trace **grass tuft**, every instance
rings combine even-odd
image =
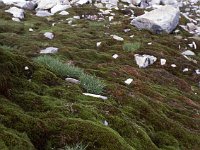
[[[135,43],[125,43],[123,46],[123,50],[131,52],[138,50],[141,46],[142,45],[138,42],[133,42]]]
[[[43,56],[39,56],[39,57],[35,59],[35,61],[43,65],[53,72],[57,75],[58,75],[62,77],[71,77],[75,78],[80,79],[81,82],[81,86],[88,92],[95,94],[99,94],[103,92],[103,89],[105,86],[99,79],[94,76],[88,75],[84,73],[83,69],[81,69],[77,67],[67,64],[62,63],[61,61],[57,59],[50,56],[45,55]]]
[[[85,74],[81,76],[80,79],[81,84],[83,88],[87,90],[87,92],[91,93],[100,94],[103,92],[103,88],[105,87],[104,83],[101,83],[103,82],[94,76],[89,75]]]
[[[61,61],[57,59],[50,56],[45,55],[43,56],[39,56],[39,57],[35,59],[35,61],[43,65],[49,69],[56,74],[63,77],[69,77],[78,78],[84,73],[83,70],[77,67],[67,64],[62,63]]]

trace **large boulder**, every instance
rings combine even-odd
[[[147,29],[153,32],[158,33],[164,33],[162,32],[170,33],[175,29],[178,24],[179,20],[180,13],[179,9],[175,8],[172,6],[167,5],[165,6],[160,6],[159,8],[146,13],[143,15],[137,17],[131,21],[131,24],[135,26],[140,29]]]

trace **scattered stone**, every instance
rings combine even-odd
[[[102,123],[106,126],[108,126],[108,122],[106,120]]]
[[[118,54],[114,54],[112,57],[115,59],[117,59],[119,57]]]
[[[20,1],[15,3],[14,4],[14,5],[24,9],[33,10],[34,10],[37,4],[36,5],[36,1]]]
[[[126,33],[130,31],[132,29],[124,29],[125,34]]]
[[[187,23],[187,27],[189,31],[195,31],[196,29],[196,25],[193,23]]]
[[[53,14],[54,14],[60,11],[63,11],[71,7],[70,5],[65,5],[57,4],[57,5],[51,8],[50,12]]]
[[[66,11],[62,11],[58,14],[63,15],[68,15],[70,14]]]
[[[151,45],[152,45],[152,42],[150,42],[146,44]]]
[[[98,98],[105,100],[109,99],[108,98],[104,96],[94,94],[88,93],[83,93],[84,95],[93,97]]]
[[[31,28],[29,28],[29,32],[32,32],[35,31]]]
[[[174,64],[171,64],[171,67],[176,68],[174,67],[178,67]]]
[[[141,68],[145,68],[150,65],[154,63],[157,59],[156,57],[149,55],[144,55],[146,54],[142,55],[136,54],[134,55],[135,57],[136,62],[140,69]]]
[[[24,69],[26,70],[29,70],[29,67],[27,66],[26,65]]]
[[[111,21],[115,18],[113,16],[109,16],[109,21]]]
[[[50,32],[46,32],[45,34],[44,32],[44,36],[49,39],[53,39],[54,38],[54,34]]]
[[[40,10],[36,12],[36,16],[43,17],[51,16],[54,15],[45,10]]]
[[[131,21],[131,24],[135,26],[140,29],[147,29],[153,32],[158,33],[166,32],[167,33],[171,33],[176,27],[178,25],[180,13],[178,9],[177,9],[172,6],[171,6],[165,5],[167,6],[162,6],[157,9],[151,11],[146,13],[143,15],[137,17]]]
[[[98,48],[101,44],[101,42],[97,42],[96,45]]]
[[[198,69],[194,71],[197,73],[195,74],[200,75],[200,69]]]
[[[130,78],[126,80],[125,83],[125,84],[130,85],[133,81],[134,80]]]
[[[58,48],[54,47],[48,47],[48,48],[41,50],[40,53],[42,54],[55,53],[58,51]]]
[[[196,43],[194,41],[192,42],[194,49],[197,49]]]
[[[135,35],[131,35],[130,38],[133,38],[134,36]]]
[[[124,41],[124,39],[123,38],[116,35],[111,35],[113,38],[114,39],[118,41]]]
[[[12,19],[13,21],[20,22],[20,19],[18,18],[13,17]]]
[[[184,68],[183,71],[184,72],[188,72],[190,70],[188,68]]]
[[[166,63],[166,59],[160,59],[160,61],[161,65],[165,65]]]
[[[80,16],[73,16],[74,19],[80,19]]]
[[[196,54],[190,50],[185,50],[187,51],[182,52],[182,55],[190,56],[194,56]]]
[[[76,79],[72,78],[65,78],[65,81],[76,84],[80,84],[80,81]]]
[[[14,18],[24,19],[24,10],[16,7],[12,7],[7,10],[4,11],[10,13],[12,14]]]

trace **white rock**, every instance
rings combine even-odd
[[[149,55],[144,55],[146,54],[142,55],[136,54],[134,55],[135,57],[136,62],[140,69],[141,68],[145,68],[150,65],[154,63],[157,59],[156,57]]]
[[[88,3],[92,3],[92,0],[79,0],[75,3],[78,4],[82,5]]]
[[[20,19],[18,18],[13,17],[12,19],[13,21],[20,22]]]
[[[171,67],[176,68],[174,67],[178,67],[174,64],[171,64]]]
[[[26,70],[29,70],[29,67],[27,66],[26,65],[24,69]]]
[[[114,54],[112,57],[115,59],[117,59],[119,57],[118,54]]]
[[[24,10],[16,7],[12,7],[7,10],[4,11],[10,13],[14,16],[13,17],[21,19],[25,18],[24,17]]]
[[[161,65],[165,65],[166,63],[166,59],[160,59],[160,61]]]
[[[177,0],[161,0],[161,3],[165,5],[167,5],[178,6],[178,4]]]
[[[138,5],[143,1],[141,0],[131,0],[130,2],[134,5]]]
[[[147,29],[153,32],[158,33],[166,32],[167,33],[171,33],[176,27],[178,25],[180,13],[178,9],[177,9],[172,6],[166,5],[167,6],[162,6],[159,8],[146,13],[143,15],[137,17],[131,21],[131,24],[135,26],[140,29]]]
[[[109,16],[109,21],[111,21],[115,18],[113,16]]]
[[[108,122],[106,120],[102,123],[106,126],[108,126]]]
[[[196,26],[194,23],[187,23],[187,27],[189,31],[195,31],[197,27]]]
[[[183,71],[184,72],[188,72],[190,70],[188,68],[184,68]]]
[[[185,50],[187,51],[182,52],[182,55],[190,56],[194,56],[196,54],[190,50]]]
[[[48,48],[41,50],[40,53],[42,54],[55,53],[58,51],[58,48],[54,47],[48,47]]]
[[[126,80],[125,83],[125,84],[130,85],[133,81],[134,80],[130,78]]]
[[[125,34],[126,33],[130,31],[132,29],[124,29]]]
[[[31,28],[29,28],[29,32],[32,32],[35,31]]]
[[[71,7],[70,5],[65,5],[57,4],[59,5],[55,5],[55,6],[51,8],[51,13],[54,14],[60,11],[63,11]]]
[[[192,42],[194,49],[197,49],[196,43],[194,41]]]
[[[101,44],[101,42],[97,42],[96,45],[98,48]]]
[[[35,9],[33,8],[35,8],[37,4],[36,5],[36,1],[25,1],[21,0],[23,1],[14,3],[14,5],[20,7],[24,9],[33,10]]]
[[[74,19],[80,19],[80,16],[73,16]]]
[[[94,94],[88,93],[83,93],[84,95],[93,97],[98,98],[105,100],[109,99],[108,98],[104,96]]]
[[[197,73],[195,74],[200,75],[200,69],[198,69],[194,71]]]
[[[47,10],[52,8],[57,5],[70,5],[69,1],[67,0],[40,0],[36,3],[38,4],[37,9],[38,10]]]
[[[68,15],[70,14],[66,11],[62,11],[58,14],[63,15]]]
[[[76,84],[80,84],[80,81],[76,79],[72,78],[65,78],[65,81]]]
[[[0,0],[0,3],[2,1],[4,4],[9,5],[13,5],[19,3],[25,2],[25,0],[4,0]]]
[[[152,45],[152,42],[150,42],[146,44],[151,45]]]
[[[50,32],[46,32],[45,31],[44,36],[49,39],[53,39],[54,38],[54,34]]]
[[[54,15],[45,10],[40,10],[36,12],[36,16],[43,17]]]
[[[113,38],[114,39],[118,41],[123,41],[124,39],[123,38],[116,35],[111,35]]]
[[[50,9],[56,5],[57,4],[56,0],[39,0],[37,4],[38,4],[37,9],[40,10],[45,10]]]
[[[133,38],[134,36],[135,35],[131,35],[130,38]]]
[[[152,5],[159,5],[161,2],[161,0],[150,0],[149,4]]]

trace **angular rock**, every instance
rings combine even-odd
[[[54,15],[45,10],[40,10],[36,12],[36,16],[43,17],[51,16]]]
[[[72,83],[76,84],[80,84],[80,81],[76,79],[72,78],[65,78],[66,81]]]
[[[9,9],[4,11],[10,13],[14,16],[12,17],[22,19],[24,18],[24,10],[16,7],[12,7]]]
[[[23,1],[25,2],[20,2],[15,4],[15,5],[24,9],[33,10],[35,9],[36,5],[37,5],[35,1]]]
[[[68,15],[70,14],[66,11],[62,11],[58,14],[63,15]]]
[[[49,39],[53,39],[54,38],[54,34],[50,32],[46,32],[45,31],[44,36]]]
[[[190,56],[194,56],[195,54],[195,53],[189,50],[185,50],[187,51],[182,52],[182,55]]]
[[[65,10],[71,7],[70,5],[61,5],[59,4],[51,8],[51,13],[53,13],[53,14],[58,12],[61,11]]]
[[[146,54],[143,55],[135,54],[135,58],[136,62],[140,69],[141,68],[145,68],[150,65],[154,63],[157,59],[156,57],[149,55],[144,55]]]
[[[58,51],[58,48],[54,47],[48,47],[48,48],[41,50],[40,53],[42,54],[55,53]]]
[[[109,99],[108,98],[104,96],[100,95],[93,94],[89,93],[83,93],[84,95],[93,97],[98,98],[105,100]]]
[[[143,15],[137,17],[131,21],[131,24],[135,26],[140,29],[147,29],[153,32],[158,33],[164,33],[162,32],[170,33],[175,29],[178,24],[179,21],[180,11],[172,6],[168,6],[162,6],[159,8],[146,13]]]

